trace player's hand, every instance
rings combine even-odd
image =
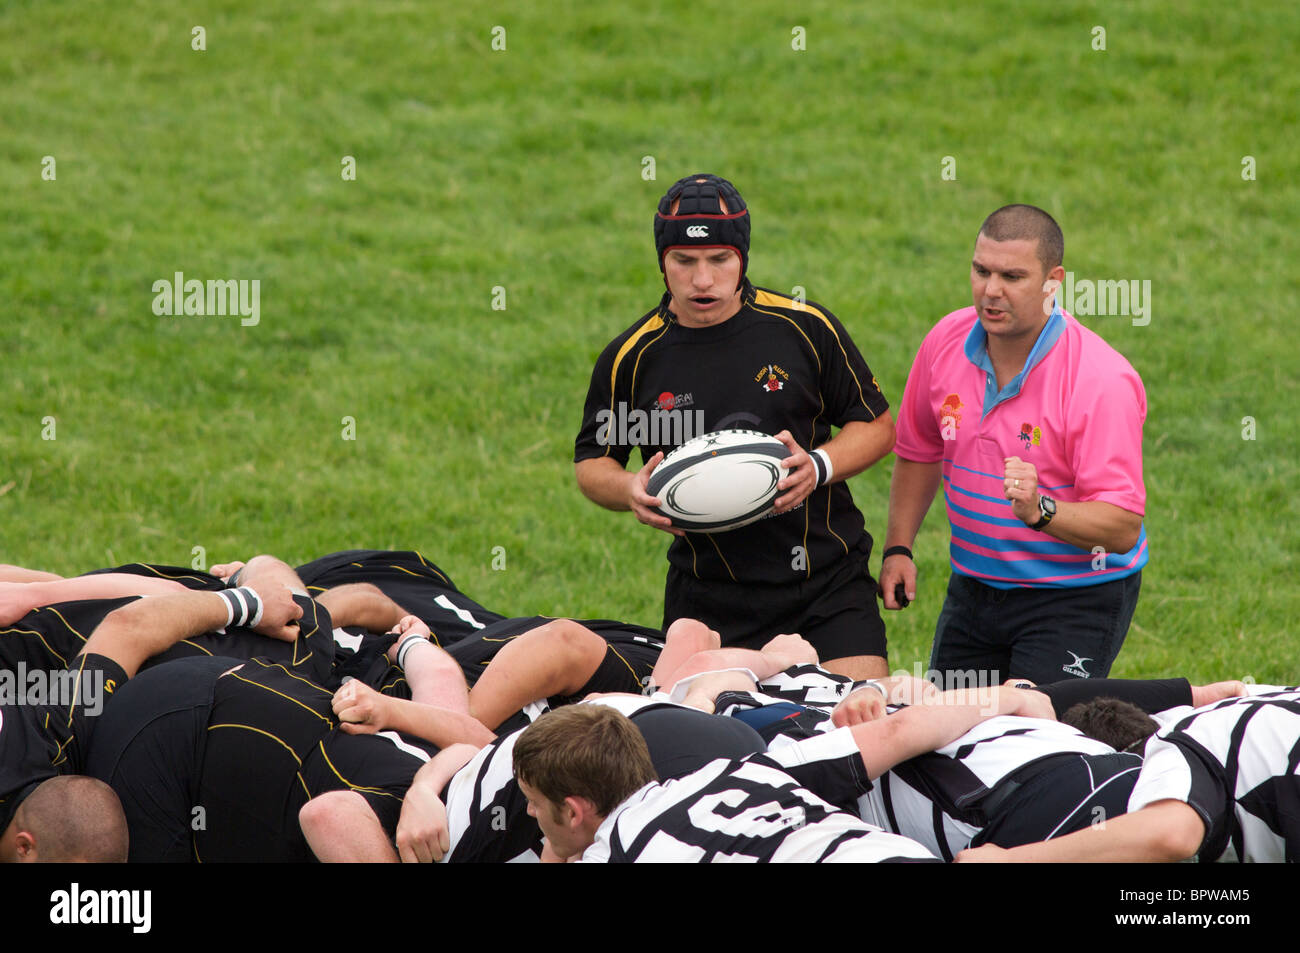
[[[903,553],[896,553],[883,560],[878,584],[878,588],[885,608],[889,610],[901,610],[916,599],[917,570],[914,561]],[[903,593],[907,601],[906,605],[900,603],[897,598],[899,585],[903,586]]]
[[[278,640],[293,642],[298,638],[299,630],[295,622],[303,616],[303,609],[293,600],[293,595],[287,587],[274,583],[263,583],[256,587],[248,587],[253,588],[262,604],[262,617],[258,624],[252,627],[255,632]]]
[[[986,844],[980,847],[965,849],[957,854],[954,863],[1007,863],[1012,862],[1008,850],[992,844]]]
[[[774,502],[774,514],[781,514],[792,510],[804,501],[817,486],[817,467],[807,452],[794,439],[788,430],[784,430],[774,436],[789,449],[792,455],[779,462],[779,466],[786,469],[787,473],[777,484],[778,489],[783,495],[778,496]]]
[[[1039,506],[1038,477],[1035,466],[1014,456],[1004,459],[1004,495],[1011,502],[1013,515],[1030,527],[1041,518]]]
[[[781,671],[798,665],[819,663],[819,657],[816,649],[799,634],[780,634],[769,641],[760,650],[763,654],[773,657],[777,663],[782,665]]]
[[[212,575],[226,582],[237,572],[244,567],[245,563],[241,561],[234,561],[229,563],[212,565],[207,571]]]
[[[411,633],[417,633],[427,639],[431,636],[431,631],[425,622],[417,616],[409,614],[402,617],[389,632],[404,636]]]
[[[445,806],[436,793],[418,781],[410,785],[405,796],[396,833],[396,842],[400,860],[404,863],[421,863],[440,862],[450,850],[449,830]]]
[[[345,734],[373,734],[386,729],[390,723],[388,698],[356,679],[350,679],[336,691],[332,699],[332,708]]]
[[[660,451],[650,458],[646,463],[632,478],[629,484],[628,504],[630,509],[642,523],[677,536],[684,536],[684,531],[674,528],[670,519],[652,508],[661,505],[662,501],[658,498],[649,495],[646,488],[651,474],[664,458],[664,453]]]
[[[576,860],[576,857],[561,857],[556,853],[549,840],[543,838],[543,845],[540,857],[540,863],[567,863]]]
[[[1035,689],[1020,689],[1003,686],[992,690],[998,695],[998,714],[1057,720],[1049,695]]]
[[[838,728],[849,727],[877,720],[886,716],[886,704],[883,695],[874,687],[867,685],[854,691],[836,706],[831,715],[832,724]]]

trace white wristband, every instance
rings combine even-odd
[[[821,480],[819,485],[823,485],[829,483],[833,476],[833,467],[828,453],[823,448],[819,448],[813,451],[824,463],[825,473],[824,479]]]

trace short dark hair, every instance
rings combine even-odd
[[[981,226],[979,233],[995,241],[1031,240],[1037,242],[1037,255],[1045,273],[1062,264],[1064,252],[1063,234],[1057,222],[1046,212],[1032,205],[1012,204],[1000,208],[989,215]]]
[[[644,738],[627,717],[612,707],[595,704],[579,704],[548,712],[525,730],[514,745],[513,756],[516,777],[553,803],[562,803],[567,797],[576,796],[591,801],[599,815],[606,816],[620,803],[644,785],[658,779]]]
[[[1159,725],[1150,715],[1131,703],[1114,698],[1104,697],[1071,706],[1060,718],[1061,722],[1076,728],[1086,735],[1109,745],[1117,751],[1123,751],[1147,739],[1159,729]]]
[[[14,819],[19,826],[32,834],[35,841],[38,861],[46,862],[126,862],[128,850],[128,827],[119,799],[110,786],[91,777],[69,775],[51,778],[41,783],[20,805]]]

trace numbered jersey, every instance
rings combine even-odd
[[[799,784],[776,760],[760,755],[741,762],[720,759],[679,780],[648,784],[617,807],[597,830],[595,842],[582,854],[581,862],[871,862],[936,860],[933,855],[918,843],[887,832],[833,806]]]

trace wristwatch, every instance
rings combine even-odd
[[[1055,500],[1045,495],[1039,495],[1039,505],[1040,519],[1029,527],[1032,529],[1037,530],[1043,530],[1051,521],[1057,513],[1057,504]]]

